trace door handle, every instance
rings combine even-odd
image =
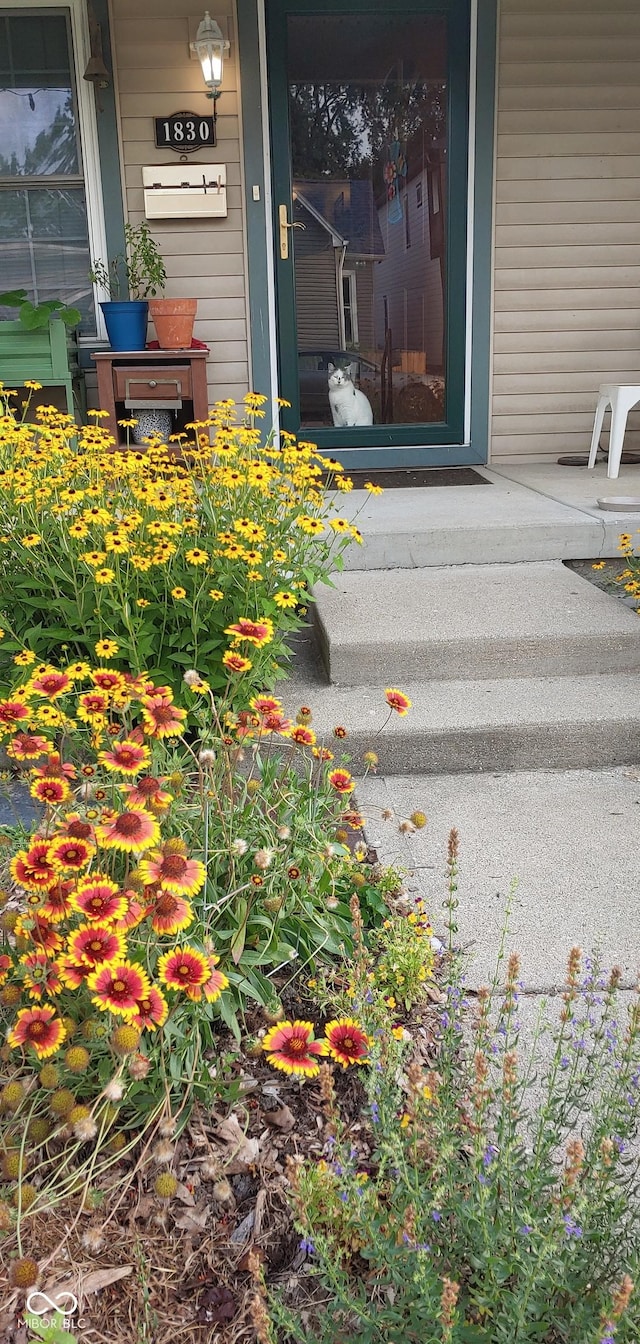
[[[278,213],[279,219],[280,255],[282,260],[287,260],[289,256],[289,242],[288,231],[291,229],[299,229],[304,230],[306,226],[300,222],[290,222],[288,218],[287,204],[280,204]]]

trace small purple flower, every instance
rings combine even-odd
[[[626,1144],[623,1139],[619,1136],[614,1136],[613,1139],[614,1144],[619,1154],[622,1154],[626,1149]]]
[[[487,1186],[489,1183],[489,1179],[485,1175],[481,1173],[478,1177],[479,1183],[483,1186]]]
[[[572,1238],[577,1239],[581,1238],[583,1234],[583,1230],[579,1226],[569,1214],[562,1215],[565,1228],[565,1234],[568,1239]]]
[[[448,1029],[451,1023],[450,1015],[445,1011],[441,1016],[440,1020],[440,1024],[444,1030]]]
[[[315,1254],[315,1247],[312,1241],[305,1237],[299,1242],[299,1249],[307,1255],[311,1256]]]
[[[345,1189],[339,1192],[339,1197],[341,1201],[345,1203],[348,1202],[348,1193]]]
[[[379,1107],[377,1102],[373,1101],[371,1104],[371,1117],[373,1125],[378,1125],[380,1121]]]
[[[434,1208],[431,1213],[432,1219],[435,1223],[439,1223],[442,1219],[442,1215],[440,1211]]]
[[[569,1059],[566,1055],[561,1057],[560,1062],[560,1068],[564,1070],[568,1069],[569,1063]]]
[[[483,1156],[482,1160],[484,1167],[489,1167],[494,1161],[498,1153],[498,1148],[493,1144],[489,1144]]]
[[[368,989],[365,994],[365,1001],[368,1005],[372,1003],[374,998],[372,990]]]
[[[522,1225],[518,1230],[519,1235],[526,1237],[530,1236],[532,1231],[531,1226],[527,1225]]]

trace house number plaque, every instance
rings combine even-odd
[[[155,117],[155,143],[158,148],[168,148],[183,154],[216,145],[215,121],[213,116],[202,115],[184,110],[168,117]]]

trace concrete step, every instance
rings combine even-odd
[[[314,612],[322,656],[331,683],[347,686],[404,684],[407,680],[418,682],[577,676],[584,674],[640,672],[640,621],[634,611],[558,562],[542,562],[369,572],[349,572],[336,577],[334,588],[318,587]]]
[[[640,760],[640,674],[623,674],[465,681],[457,680],[414,683],[405,677],[397,681],[414,705],[404,717],[388,712],[382,686],[338,688],[315,683],[308,676],[298,679],[295,674],[282,691],[290,713],[303,703],[312,707],[314,732],[340,757],[343,751],[350,755],[353,774],[363,774],[362,754],[372,748],[378,755],[380,775],[445,774],[545,769],[575,769],[639,764]],[[335,740],[333,730],[337,724],[347,729],[346,741]]]

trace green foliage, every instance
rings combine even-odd
[[[640,1182],[633,1147],[637,1141],[640,1092],[640,1003],[636,995],[627,1011],[619,999],[617,969],[606,979],[597,965],[572,950],[563,997],[540,1015],[530,1058],[519,1059],[520,1004],[519,958],[510,958],[506,989],[481,992],[475,1004],[464,996],[460,965],[454,970],[439,1024],[437,1047],[430,1070],[414,1052],[408,1033],[382,1025],[383,1001],[374,989],[370,965],[356,960],[354,1011],[374,1038],[363,1132],[335,1114],[325,1162],[309,1162],[290,1172],[295,1222],[308,1254],[309,1300],[292,1306],[284,1288],[272,1294],[271,1308],[278,1339],[304,1344],[441,1344],[619,1344],[633,1344],[640,1329],[640,1307],[632,1290],[640,1268],[638,1225]]]
[[[47,328],[52,319],[61,320],[68,328],[73,329],[78,326],[81,320],[80,310],[75,307],[66,305],[60,300],[49,300],[36,305],[29,300],[27,290],[23,289],[18,289],[0,294],[0,306],[18,308],[18,316],[22,326],[28,331],[41,330]]]
[[[113,258],[107,267],[102,260],[94,260],[89,276],[91,282],[107,292],[111,300],[120,299],[123,275],[125,279],[128,297],[133,300],[141,300],[163,291],[166,283],[166,271],[159,247],[151,233],[147,221],[143,220],[139,225],[125,224],[125,250]]]
[[[30,1314],[28,1327],[33,1337],[45,1344],[78,1344],[77,1336],[66,1330],[65,1325],[65,1316],[61,1313],[56,1313],[55,1317],[46,1322]]]

